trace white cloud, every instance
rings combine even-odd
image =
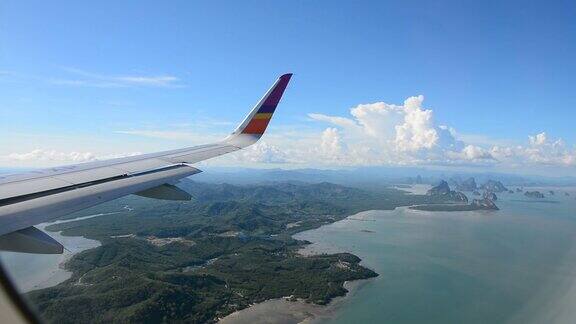
[[[109,88],[146,87],[180,88],[185,86],[180,78],[173,75],[161,74],[122,74],[114,75],[94,73],[75,68],[62,68],[66,75],[55,77],[53,76],[49,77],[41,75],[26,74],[10,71],[0,71],[0,79],[3,81],[25,81],[27,82],[34,81],[61,86]]]
[[[528,135],[530,144],[534,146],[540,146],[544,145],[547,141],[547,136],[545,132],[543,132],[533,136],[529,136]]]
[[[458,133],[453,127],[435,124],[433,110],[424,108],[423,104],[424,96],[417,96],[406,99],[402,106],[380,102],[358,105],[350,110],[350,116],[332,116],[320,114],[307,114],[312,120],[329,123],[332,127],[317,135],[319,140],[308,145],[319,147],[320,154],[314,150],[301,153],[309,155],[299,160],[316,161],[352,165],[412,165],[416,164],[473,165],[483,166],[499,164],[509,166],[532,165],[576,165],[576,151],[567,147],[561,139],[552,140],[544,132],[528,137],[528,145],[513,145],[511,140],[495,140],[483,135],[466,136]],[[327,155],[333,158],[326,159]]]
[[[91,152],[62,152],[54,150],[36,149],[23,153],[12,153],[5,156],[9,160],[24,162],[48,162],[71,163],[79,163],[116,158],[141,154],[140,152],[136,152],[124,154],[119,154],[97,155]]]
[[[540,133],[532,136],[528,136],[529,142],[529,146],[520,146],[508,148],[510,153],[506,158],[510,161],[517,163],[521,163],[525,164],[529,163],[549,165],[567,165],[565,166],[575,165],[576,155],[576,149],[571,149],[566,145],[562,139],[551,140],[545,132]]]
[[[464,145],[453,136],[453,132],[449,127],[435,125],[432,110],[424,109],[422,105],[424,99],[423,95],[407,98],[402,106],[380,102],[358,105],[350,110],[351,118],[318,114],[307,115],[314,120],[329,123],[336,127],[328,135],[325,131],[322,135],[322,143],[321,147],[325,146],[326,138],[330,134],[333,139],[337,132],[341,154],[340,163],[357,164],[411,164],[424,162],[432,160],[441,160],[447,157],[446,152],[463,150]],[[345,153],[341,148],[345,148]]]
[[[288,155],[283,151],[276,146],[267,143],[267,142],[262,141],[255,144],[232,155],[235,160],[240,162],[261,163],[289,163]]]
[[[334,128],[326,128],[322,133],[321,138],[320,149],[320,153],[324,156],[330,159],[337,159],[342,154],[343,148],[342,140],[339,133],[338,129]]]
[[[178,77],[170,75],[142,75],[138,74],[130,75],[108,75],[89,72],[75,68],[65,68],[64,70],[70,74],[70,77],[62,78],[48,78],[46,79],[49,83],[57,85],[87,87],[110,88],[135,87],[182,87],[181,81]]]
[[[315,113],[311,113],[307,115],[314,120],[320,121],[324,121],[341,127],[353,129],[354,128],[358,128],[358,126],[353,120],[346,118],[342,117],[330,116],[322,114]]]
[[[320,129],[315,125],[299,125],[292,127],[273,124],[263,140],[251,147],[206,163],[233,165],[244,164],[290,164],[300,166],[347,166],[370,165],[446,165],[494,167],[513,169],[534,166],[576,166],[576,148],[567,145],[562,139],[555,139],[544,132],[526,137],[524,144],[502,139],[492,142],[490,138],[482,135],[462,136],[453,127],[438,124],[435,120],[433,110],[425,107],[423,95],[407,98],[401,106],[380,102],[357,105],[350,109],[349,115],[339,116],[311,113],[307,115],[313,122],[328,124]],[[225,133],[218,134],[207,130],[199,131],[198,125],[174,125],[166,130],[151,129],[121,130],[117,133],[164,140],[184,142],[188,145],[205,144],[225,138]],[[2,158],[22,164],[26,161],[42,161],[58,163],[76,163],[111,157],[107,155],[79,151],[63,152],[44,149],[37,149],[23,153],[2,154]],[[158,141],[142,141],[140,150],[153,151],[166,149],[165,143]]]
[[[473,161],[478,161],[495,160],[491,153],[487,150],[481,147],[473,145],[467,145],[459,152],[449,152],[447,153],[449,157],[456,160]]]
[[[396,138],[395,139],[398,149],[402,151],[409,151],[414,152],[423,149],[430,149],[437,145],[439,138],[437,127],[434,126],[432,116],[432,110],[423,110],[421,106],[424,98],[421,96],[408,98],[404,103],[404,121],[402,124],[395,126],[396,134]]]
[[[165,87],[174,85],[174,83],[179,81],[179,78],[172,76],[120,76],[116,77],[112,77],[113,80],[124,83],[137,85],[150,86]]]
[[[76,162],[78,163],[83,162],[92,161],[96,160],[96,156],[90,152],[60,152],[53,150],[34,149],[36,150],[24,153],[12,153],[8,155],[8,159],[20,161],[46,161],[69,162]]]

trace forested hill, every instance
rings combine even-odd
[[[338,220],[358,211],[373,209],[389,209],[402,205],[431,203],[430,197],[411,195],[392,189],[382,189],[377,192],[361,190],[328,183],[310,184],[287,183],[241,186],[184,181],[179,185],[195,197],[192,201],[182,202],[161,201],[132,196],[116,200],[67,217],[71,218],[95,214],[107,214],[97,217],[49,226],[47,230],[62,231],[64,235],[81,235],[101,241],[103,246],[76,254],[65,266],[73,272],[72,278],[57,286],[28,293],[40,312],[48,321],[64,323],[115,322],[210,322],[253,303],[272,298],[292,296],[322,305],[347,292],[342,286],[344,281],[377,276],[374,272],[359,265],[360,259],[350,254],[342,254],[304,257],[296,252],[305,242],[293,240],[291,234]]]

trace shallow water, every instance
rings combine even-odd
[[[98,214],[66,220],[57,221],[36,225],[37,228],[43,231],[62,244],[65,249],[63,254],[50,255],[4,252],[0,253],[0,260],[15,284],[18,290],[23,293],[38,289],[54,286],[70,278],[72,273],[64,269],[63,264],[75,254],[88,249],[97,247],[101,244],[97,241],[80,237],[64,236],[59,232],[51,232],[44,230],[48,225],[77,221],[111,214]]]
[[[447,212],[427,212],[400,208],[393,211],[369,211],[360,213],[342,221],[313,230],[297,234],[295,238],[308,240],[315,243],[305,248],[304,253],[329,253],[347,251],[362,257],[364,265],[375,270],[380,276],[350,297],[324,322],[337,323],[418,323],[540,323],[544,322],[571,323],[576,314],[572,309],[576,302],[576,192],[572,187],[570,196],[564,196],[564,189],[540,202],[525,198],[522,193],[501,193],[497,203],[501,211]]]

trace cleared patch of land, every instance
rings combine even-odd
[[[75,255],[65,266],[74,273],[70,279],[54,287],[31,292],[27,295],[49,322],[69,323],[120,322],[213,322],[229,314],[267,300],[288,296],[319,305],[325,305],[334,298],[346,294],[344,282],[378,276],[375,272],[360,265],[360,258],[348,253],[306,256],[297,253],[307,242],[292,239],[293,234],[340,220],[359,211],[373,209],[392,209],[399,206],[445,202],[434,197],[410,194],[394,189],[367,191],[327,183],[311,184],[278,183],[263,185],[237,186],[222,184],[207,184],[188,181],[182,185],[196,200],[188,202],[159,201],[133,197],[127,197],[87,210],[84,214],[104,213],[129,205],[133,211],[52,225],[47,230],[62,231],[62,235],[83,236],[100,241],[102,246]],[[82,212],[67,217],[80,217]]]

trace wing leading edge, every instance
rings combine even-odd
[[[285,74],[280,77],[266,93],[231,135],[216,143],[130,157],[53,168],[22,174],[0,176],[0,250],[34,253],[61,253],[61,248],[47,238],[39,235],[33,226],[37,224],[50,221],[64,215],[130,194],[159,199],[182,200],[191,198],[174,185],[180,179],[201,172],[192,166],[194,163],[242,149],[257,142],[264,133],[273,114],[293,74]],[[44,243],[56,248],[38,248]]]

